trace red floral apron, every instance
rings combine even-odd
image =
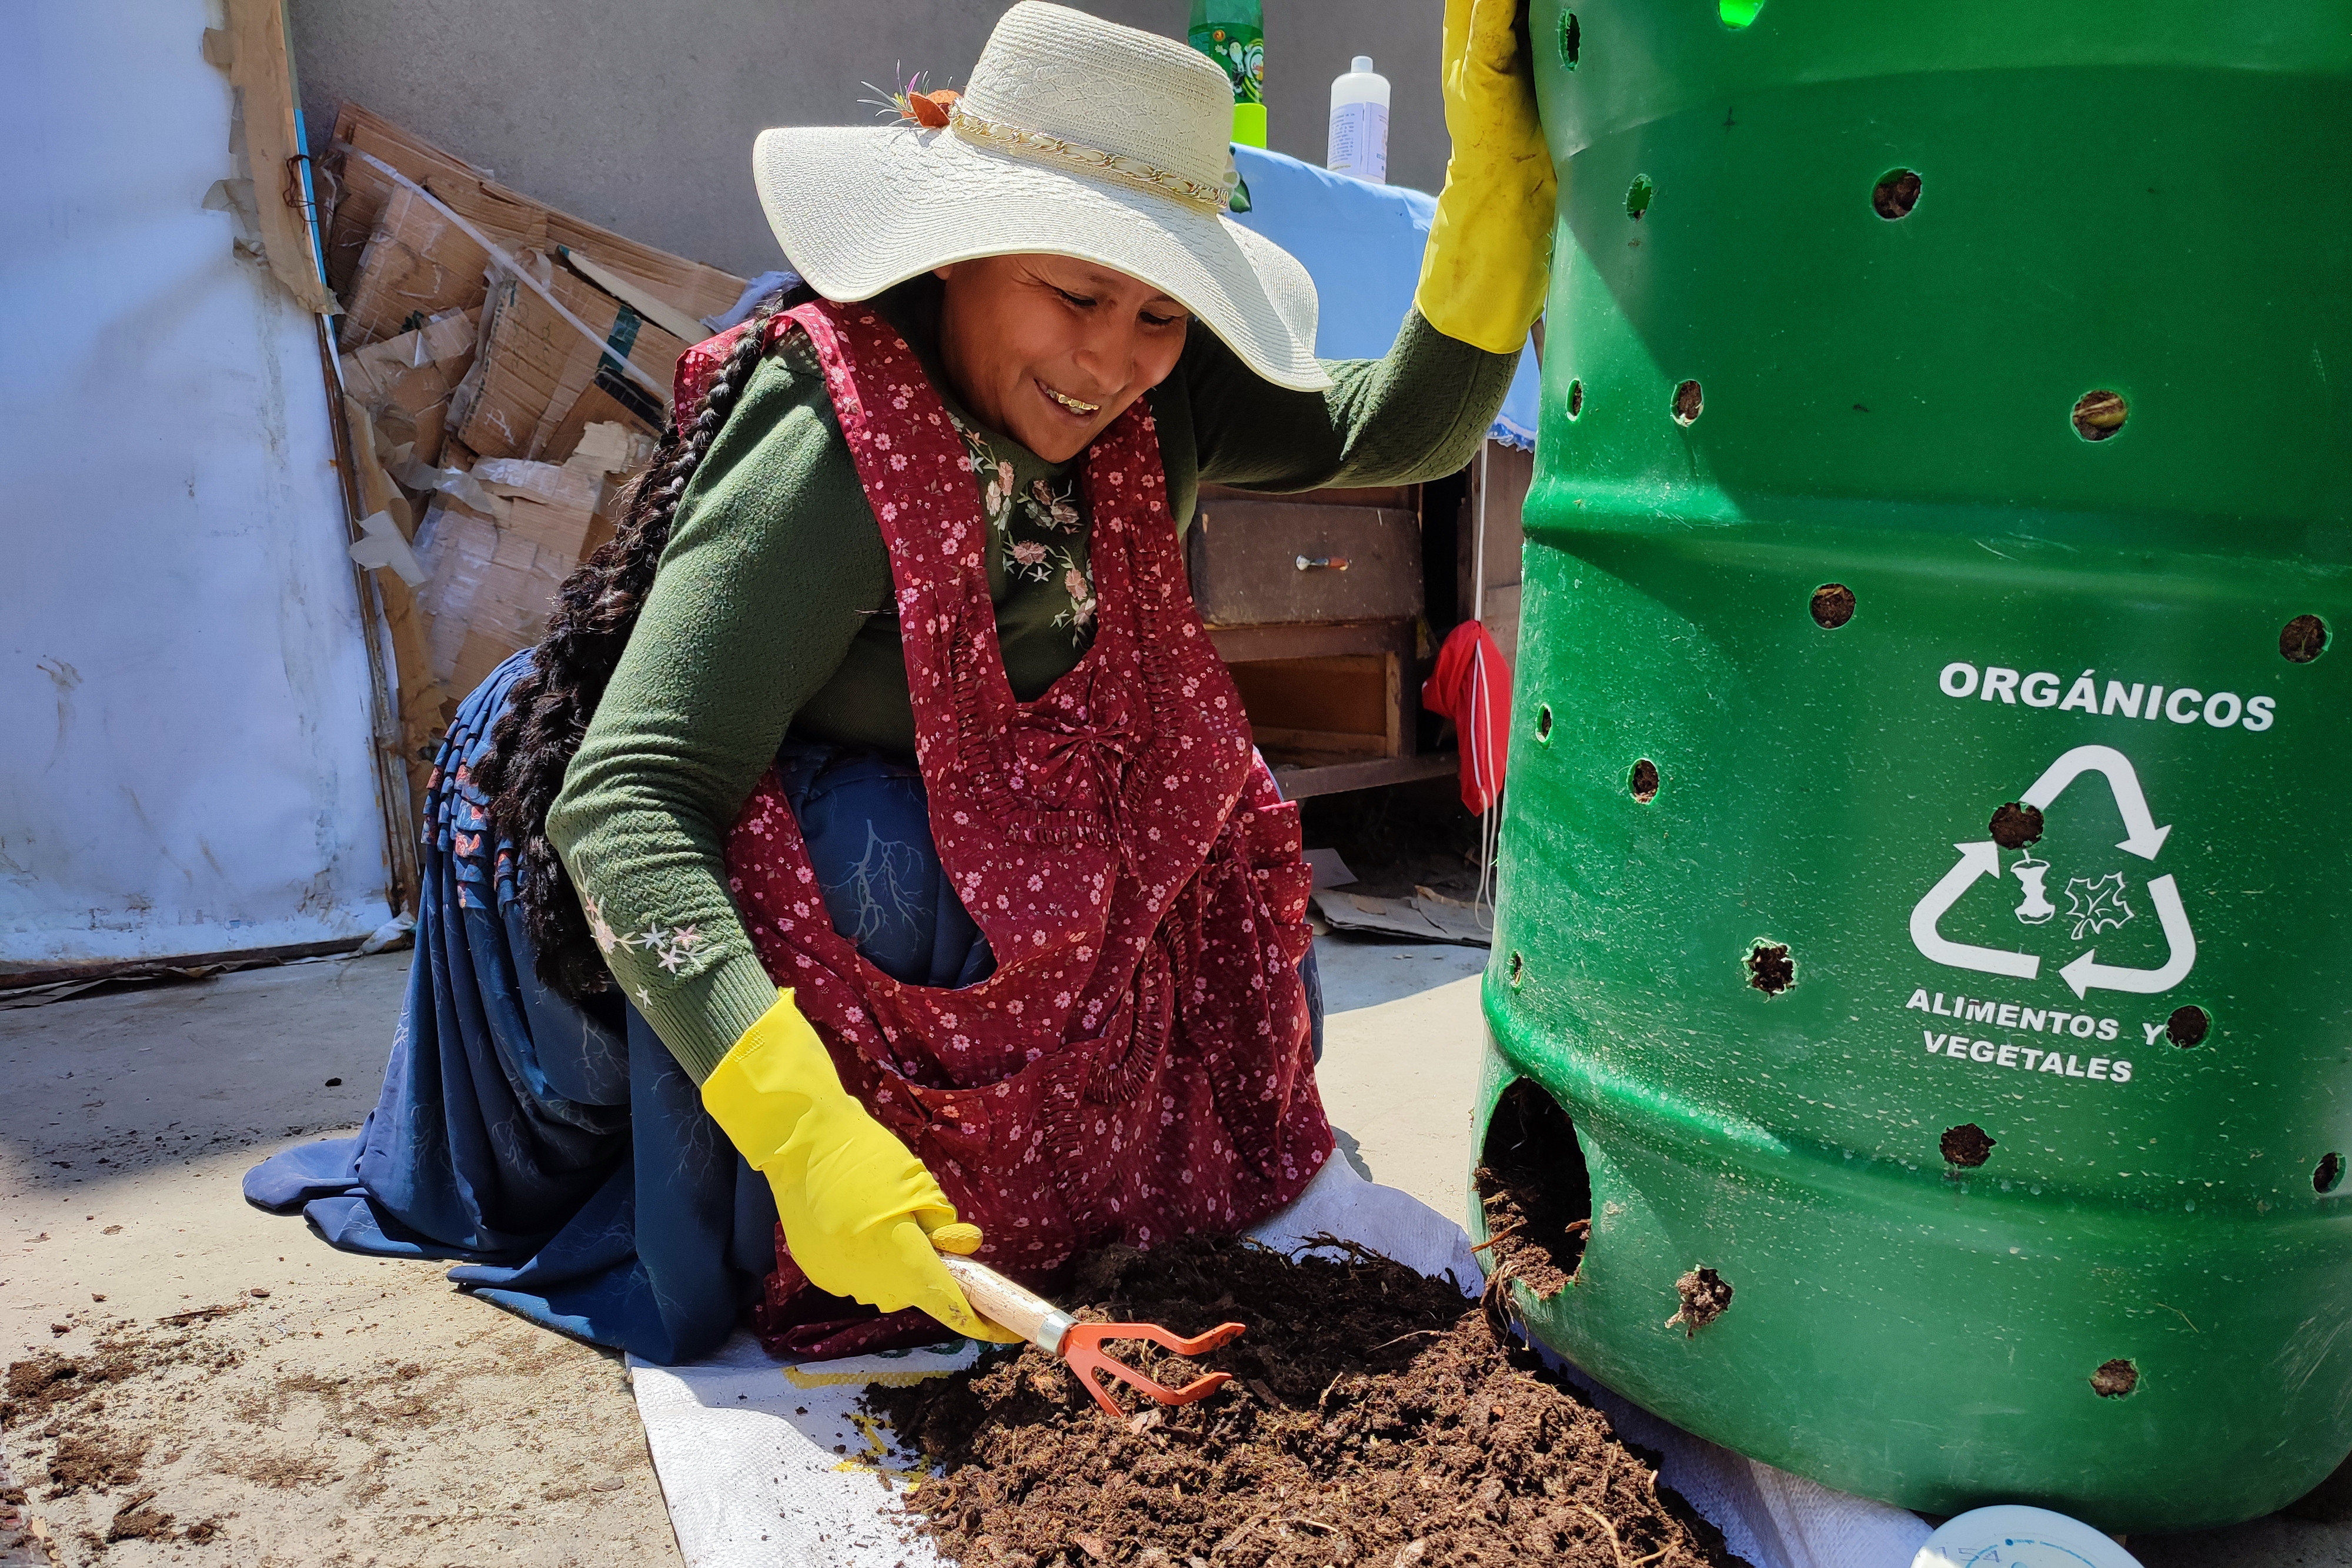
[[[915,354],[868,307],[815,302],[773,319],[769,330],[807,334],[889,553],[931,828],[944,869],[998,959],[988,980],[956,991],[902,984],[874,967],[831,925],[793,814],[772,774],[749,800],[727,843],[729,883],[763,963],[827,1042],[846,1087],[927,1164],[963,1218],[983,1228],[985,1262],[1042,1288],[1083,1249],[1246,1226],[1296,1197],[1329,1155],[1333,1140],[1314,1082],[1299,963],[1309,945],[1298,819],[1255,754],[1238,692],[1204,632],[1182,570],[1152,415],[1139,400],[1095,440],[1083,464],[1098,620],[1092,647],[1035,702],[1016,702],[1003,668],[984,562],[989,541],[966,450]],[[855,1324],[793,1266],[779,1232],[779,1261],[760,1319],[772,1347],[836,1354],[937,1337],[920,1313]],[[690,408],[734,341],[730,332],[681,361],[677,407]]]

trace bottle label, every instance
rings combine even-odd
[[[1263,30],[1260,25],[1235,21],[1195,24],[1189,31],[1190,45],[1225,69],[1236,104],[1263,104],[1264,59]]]
[[[1386,183],[1386,146],[1388,136],[1388,107],[1376,103],[1362,101],[1340,105],[1331,112],[1326,163],[1329,170],[1375,183]]]

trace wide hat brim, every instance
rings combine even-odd
[[[900,126],[880,128],[779,128],[761,132],[752,153],[756,186],[770,224],[792,265],[820,295],[839,301],[863,300],[940,266],[989,256],[1032,253],[1068,256],[1128,273],[1175,298],[1265,381],[1302,392],[1328,390],[1333,383],[1314,355],[1318,306],[1312,279],[1289,253],[1201,204],[1078,168],[972,145],[952,131]]]

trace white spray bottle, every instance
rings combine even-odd
[[[1330,170],[1375,183],[1386,183],[1388,126],[1391,88],[1389,79],[1374,71],[1371,57],[1354,57],[1349,72],[1334,78],[1331,90],[1327,165]]]

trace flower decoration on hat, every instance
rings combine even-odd
[[[932,130],[944,129],[950,124],[950,110],[961,95],[950,87],[927,90],[928,72],[917,72],[898,91],[887,93],[870,83],[862,84],[880,97],[861,100],[875,105],[881,115],[896,115],[901,122]]]

